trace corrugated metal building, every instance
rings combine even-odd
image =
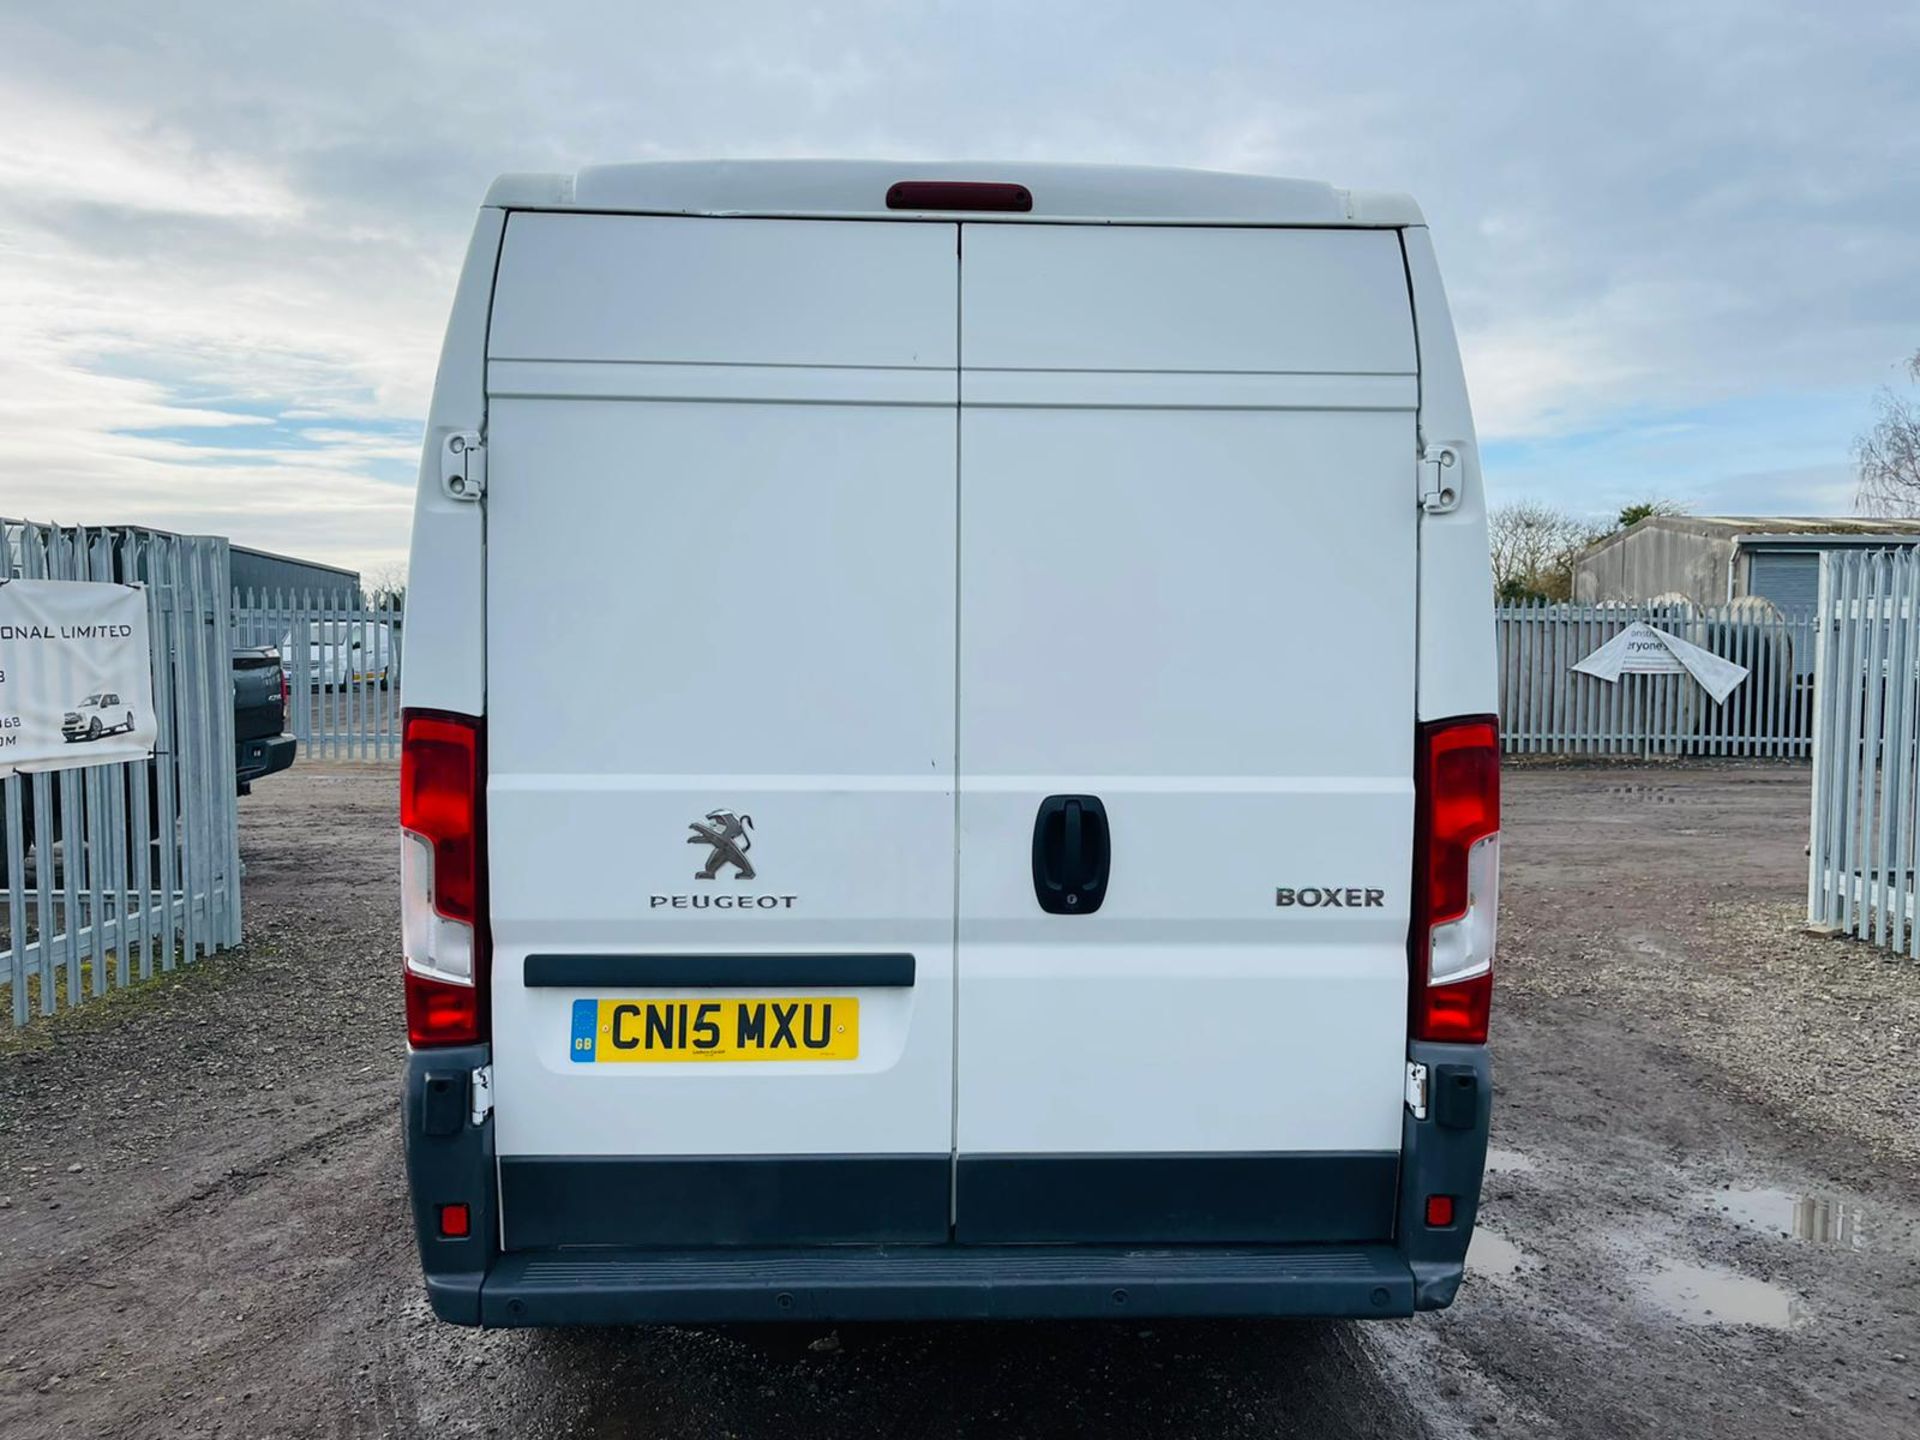
[[[1680,594],[1703,606],[1748,596],[1764,597],[1785,610],[1800,610],[1816,604],[1820,553],[1831,548],[1902,547],[1920,544],[1920,520],[1843,517],[1729,517],[1653,516],[1596,543],[1580,555],[1574,564],[1573,599],[1581,603],[1638,602]]]
[[[290,597],[306,594],[317,604],[324,595],[331,603],[360,598],[361,578],[359,572],[237,545],[230,545],[232,587],[244,598],[250,590],[263,597],[276,591]]]

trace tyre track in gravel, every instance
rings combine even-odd
[[[414,1260],[398,1189],[389,1176],[399,1157],[390,1108],[262,1165],[255,1176],[184,1198],[150,1233],[117,1248],[107,1236],[56,1272],[27,1299],[8,1286],[0,1294],[9,1315],[8,1334],[32,1337],[25,1384],[0,1385],[0,1432],[11,1435],[68,1432],[102,1436],[218,1432],[231,1426],[258,1435],[317,1433],[309,1423],[336,1410],[342,1375],[330,1365],[315,1371],[315,1353],[337,1348],[342,1330],[379,1329],[380,1316],[367,1305],[369,1279],[402,1273]],[[76,1287],[95,1276],[101,1288],[75,1304]]]
[[[215,1211],[264,1184],[282,1183],[280,1174],[286,1167],[347,1140],[356,1139],[377,1128],[397,1123],[391,1105],[381,1105],[365,1111],[269,1156],[257,1164],[241,1169],[230,1169],[218,1179],[160,1207],[151,1214],[97,1240],[85,1254],[52,1262],[39,1272],[27,1274],[11,1291],[10,1315],[31,1321],[34,1311],[29,1307],[47,1292],[57,1292],[103,1265],[117,1269],[136,1259],[150,1247],[172,1243],[177,1225],[190,1222],[204,1211]]]

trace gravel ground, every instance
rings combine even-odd
[[[1229,1435],[1908,1436],[1920,1431],[1920,1136],[1906,1098],[1920,1023],[1920,966],[1800,932],[1806,774],[1768,767],[1510,771],[1493,1166],[1469,1281],[1452,1311],[1398,1323],[930,1326],[473,1333],[432,1322],[421,1299],[401,1180],[393,1088],[401,1057],[395,965],[390,768],[305,764],[242,801],[248,946],[0,1043],[0,1435],[199,1435]]]

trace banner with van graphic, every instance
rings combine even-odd
[[[0,776],[148,758],[157,740],[148,631],[147,595],[143,586],[113,583],[31,579],[0,580]]]

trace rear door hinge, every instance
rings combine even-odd
[[[1423,1063],[1409,1060],[1406,1070],[1405,1103],[1416,1120],[1424,1120],[1428,1113],[1428,1067]]]
[[[491,1066],[487,1065],[472,1070],[470,1080],[470,1091],[472,1099],[472,1123],[477,1126],[483,1123],[490,1114],[493,1107]]]
[[[1441,514],[1453,512],[1459,506],[1464,446],[1459,442],[1427,442],[1421,448],[1419,459],[1419,504],[1427,514]]]
[[[454,432],[444,437],[440,452],[440,470],[443,493],[457,501],[480,501],[484,495],[486,487],[486,452],[482,437],[476,432]]]

